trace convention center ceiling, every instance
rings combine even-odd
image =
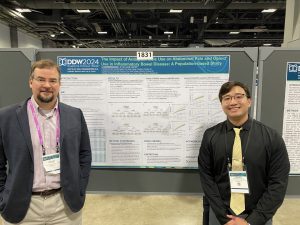
[[[53,0],[2,0],[0,4],[0,20],[10,26],[20,28],[46,40],[54,46],[60,48],[74,47],[79,48],[149,48],[166,47],[171,48],[194,47],[245,47],[268,46],[280,46],[283,41],[286,1],[278,0],[226,0],[222,1],[216,0]]]

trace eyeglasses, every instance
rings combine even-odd
[[[52,79],[46,80],[45,78],[39,77],[36,78],[36,77],[31,78],[35,80],[41,85],[45,85],[47,82],[52,86],[54,86],[58,84],[59,82],[60,81],[56,79]]]
[[[245,94],[241,94],[239,93],[232,96],[228,95],[223,96],[222,98],[222,102],[226,104],[228,103],[233,99],[238,102],[241,102],[245,96]]]

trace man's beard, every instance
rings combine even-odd
[[[38,100],[43,103],[49,103],[53,101],[54,100],[54,96],[52,93],[52,95],[48,97],[44,97],[40,94],[38,94],[37,97]]]

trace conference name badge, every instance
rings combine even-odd
[[[60,172],[60,154],[58,153],[53,153],[55,154],[51,154],[45,155],[43,157],[43,163],[44,169],[45,169],[47,173],[52,174],[59,174]]]
[[[249,193],[249,189],[247,175],[246,171],[229,171],[230,184],[231,188],[231,193],[244,193],[248,194]]]

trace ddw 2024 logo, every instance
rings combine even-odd
[[[98,65],[99,63],[99,59],[97,58],[59,58],[59,66],[77,65],[95,65],[93,64]]]
[[[288,64],[288,72],[300,72],[300,65],[296,64]]]

